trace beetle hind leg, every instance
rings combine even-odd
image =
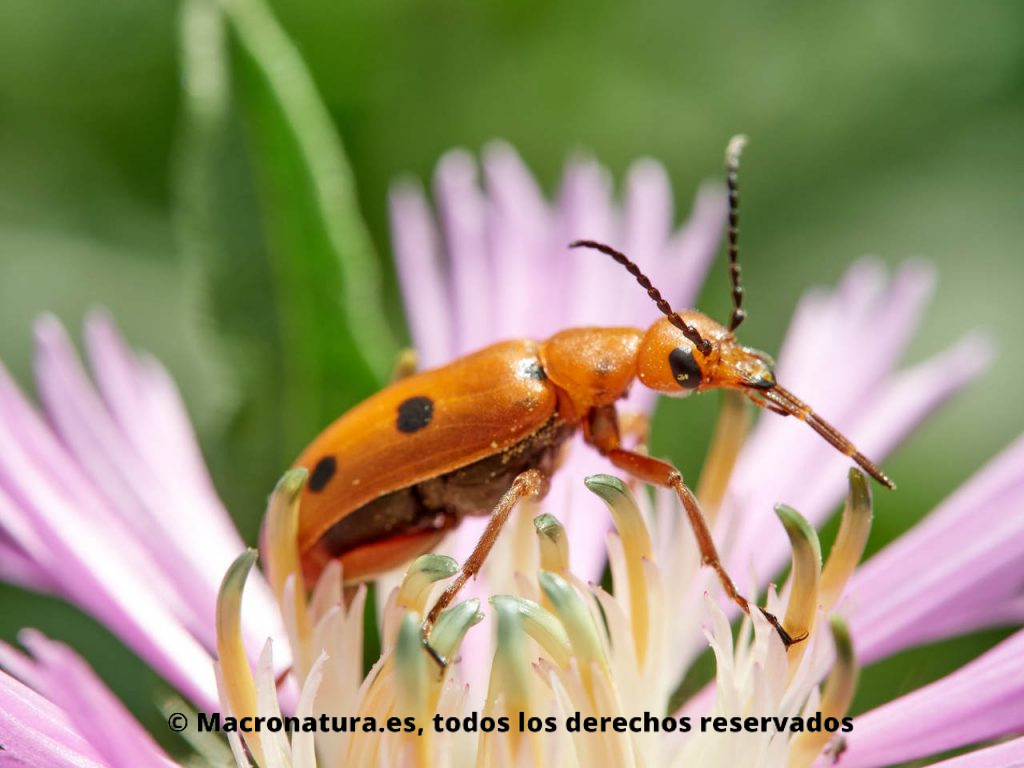
[[[421,628],[424,646],[427,651],[442,670],[446,668],[448,661],[433,648],[429,641],[430,632],[441,613],[451,604],[468,580],[476,576],[486,559],[512,510],[523,499],[540,495],[545,487],[545,477],[539,470],[531,469],[520,473],[495,506],[485,529],[470,555],[464,562],[460,571],[439,597],[428,613]]]
[[[422,638],[422,642],[424,649],[436,664],[442,673],[446,670],[449,662],[448,659],[441,655],[431,644],[428,637],[427,630],[423,630]]]

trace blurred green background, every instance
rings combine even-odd
[[[366,288],[380,253],[382,323],[361,329],[387,355],[393,348],[378,332],[406,338],[389,256],[386,191],[401,173],[427,180],[439,156],[454,145],[477,151],[491,138],[510,140],[550,192],[569,153],[590,150],[619,176],[638,155],[654,156],[670,170],[681,219],[699,182],[719,175],[727,137],[742,130],[753,140],[744,158],[744,267],[750,316],[743,338],[759,348],[776,350],[792,306],[807,286],[833,282],[853,259],[870,252],[893,264],[914,255],[939,266],[939,290],[910,353],[911,362],[936,351],[969,328],[982,328],[998,342],[999,354],[990,373],[920,430],[885,465],[900,482],[900,515],[880,498],[873,548],[914,523],[904,508],[924,512],[1021,431],[1024,404],[1012,385],[1024,377],[1019,308],[1024,288],[1024,5],[1009,2],[715,3],[508,2],[280,0],[272,8],[305,60],[349,156],[367,231],[339,198],[318,214],[308,181],[320,171],[345,173],[341,154],[324,158],[324,169],[304,167],[277,98],[296,103],[316,147],[317,108],[300,87],[276,90],[259,58],[283,44],[245,2],[237,3],[228,50],[229,86],[205,57],[202,41],[218,31],[208,5],[131,0],[79,4],[45,0],[5,0],[0,21],[0,358],[29,387],[32,318],[54,311],[75,334],[87,307],[107,305],[131,342],[163,360],[182,388],[216,481],[250,542],[276,474],[323,420],[374,389],[373,361],[354,366],[347,320],[316,301],[309,312],[295,310],[306,290],[340,278],[330,260],[332,236],[340,234],[365,261],[348,282],[347,296]],[[66,608],[3,588],[2,637],[31,624],[75,643],[151,726],[154,679],[103,631]],[[938,653],[905,655],[867,681],[857,709],[939,674],[997,636],[948,643]],[[660,412],[654,447],[687,467],[697,466],[715,414],[715,400],[707,398]],[[700,307],[724,317],[728,294],[721,263],[712,274]],[[280,254],[293,247],[314,255],[307,267],[282,271]],[[182,15],[193,24],[191,68],[182,75]],[[664,425],[685,423],[688,438],[676,445]]]

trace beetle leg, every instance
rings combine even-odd
[[[466,582],[477,574],[485,561],[513,508],[524,498],[538,495],[542,489],[544,477],[541,472],[535,469],[530,469],[518,475],[492,511],[488,524],[469,557],[465,560],[459,573],[446,588],[430,610],[421,628],[425,647],[435,661],[443,670],[448,661],[438,654],[429,643],[429,634],[441,612],[450,605]]]
[[[693,493],[683,481],[681,473],[670,464],[651,457],[620,449],[613,449],[607,455],[614,465],[649,483],[661,485],[675,490],[685,510],[691,527],[697,540],[703,563],[713,569],[728,597],[746,613],[750,613],[750,602],[740,594],[722,563],[704,516]],[[785,629],[777,617],[762,608],[758,608],[776,630],[787,648],[804,638],[793,638]]]
[[[583,435],[585,441],[596,448],[603,456],[609,451],[621,448],[620,428],[618,415],[614,405],[607,405],[591,409],[583,421]]]
[[[633,411],[619,415],[620,429],[621,433],[635,439],[635,445],[647,447],[649,435],[649,418],[645,413],[637,411]]]
[[[616,466],[643,482],[673,489],[679,497],[697,541],[703,564],[710,566],[715,572],[728,597],[746,613],[750,613],[750,602],[740,594],[722,563],[704,516],[692,492],[684,483],[680,472],[671,464],[649,456],[619,447],[618,427],[613,421],[615,414],[614,408],[610,406],[593,410],[585,424],[584,437]],[[762,613],[776,630],[787,648],[803,638],[793,638],[774,615],[761,608]]]

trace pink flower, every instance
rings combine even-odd
[[[39,413],[0,370],[0,571],[7,580],[65,598],[103,622],[203,711],[219,707],[212,666],[218,642],[213,617],[221,577],[243,548],[210,484],[174,385],[156,362],[129,352],[104,314],[87,319],[85,340],[97,386],[90,384],[59,324],[44,317],[37,331]],[[462,153],[446,156],[437,173],[438,226],[421,194],[406,184],[393,196],[394,240],[410,326],[424,366],[435,365],[499,337],[542,336],[575,324],[649,323],[657,310],[615,265],[590,252],[564,250],[579,235],[607,240],[631,253],[678,308],[690,305],[718,242],[724,211],[722,195],[712,188],[701,193],[691,222],[676,232],[666,174],[649,160],[630,171],[624,209],[615,206],[605,172],[589,160],[570,164],[557,204],[546,202],[512,149],[498,144],[484,153],[485,189],[477,185],[473,160]],[[683,713],[726,712],[781,695],[773,706],[811,706],[834,655],[821,632],[790,662],[760,620],[734,645],[726,616],[704,592],[716,592],[671,499],[658,493],[655,515],[643,494],[638,501],[651,537],[644,567],[663,641],[657,668],[641,670],[625,637],[639,638],[634,605],[589,587],[611,550],[618,582],[644,548],[609,534],[609,517],[582,488],[582,478],[608,467],[577,443],[541,509],[564,522],[570,557],[564,580],[543,585],[600,601],[619,640],[609,646],[599,621],[565,626],[610,657],[603,682],[624,699],[664,710],[675,683],[708,640],[698,629],[705,623],[721,664],[718,685],[688,702]],[[874,557],[817,607],[843,617],[852,637],[852,654],[841,649],[838,678],[849,694],[851,664],[872,661],[911,646],[989,626],[1019,625],[1024,614],[1020,589],[1024,579],[1024,443],[1021,439],[944,503],[926,521]],[[989,352],[983,340],[970,336],[932,359],[894,373],[929,292],[931,276],[923,265],[907,265],[890,280],[879,265],[864,261],[850,270],[836,291],[815,291],[800,303],[780,357],[778,378],[879,459],[925,416],[983,369]],[[30,656],[4,645],[0,652],[0,753],[0,765],[137,766],[173,764],[70,649],[29,631],[21,639]],[[732,480],[708,491],[718,512],[716,534],[734,575],[751,573],[752,593],[785,562],[791,546],[768,511],[782,500],[817,525],[844,494],[845,461],[798,422],[765,414],[746,441],[713,457],[728,464],[738,449]],[[1024,732],[1024,685],[1018,670],[1020,632],[950,676],[856,718],[841,757],[843,766],[885,765]],[[260,710],[276,711],[275,671],[290,667],[289,642],[296,654],[301,697],[285,695],[284,709],[311,713],[321,686],[351,703],[372,687],[359,666],[362,596],[346,607],[330,584],[317,590],[309,609],[324,620],[322,637],[296,644],[294,592],[283,585],[286,620],[264,580],[251,575],[238,629],[247,652],[232,664],[255,667]],[[524,524],[520,520],[500,541],[476,589],[482,595],[525,595]],[[483,691],[493,646],[484,627],[475,627],[462,642],[460,672],[472,691]],[[507,674],[557,679],[573,697],[578,657],[562,672],[550,657],[519,665],[507,647],[495,660]],[[1020,738],[942,763],[953,768],[1004,768],[1022,763]],[[644,754],[728,758],[737,743],[694,738],[643,746]],[[315,765],[311,741],[269,741],[268,765]],[[760,764],[773,765],[795,754],[810,762],[821,747],[793,742],[789,752],[768,742]],[[386,636],[400,645],[406,622],[395,601],[385,610]],[[443,753],[450,765],[473,761],[477,746]],[[476,538],[471,520],[451,543],[458,554]],[[649,412],[654,397],[638,388],[626,405]],[[447,687],[442,701],[465,707],[465,692]],[[612,739],[616,754],[632,754],[632,740]],[[342,745],[316,741],[321,761]],[[476,616],[470,601],[461,604],[467,628]],[[721,433],[742,438],[743,427],[734,423]],[[499,596],[500,613],[520,598]],[[886,507],[899,506],[899,494],[883,496]],[[314,653],[325,641],[335,652]]]
[[[149,768],[175,765],[80,657],[64,645],[52,641],[35,632],[24,631],[21,638],[36,658],[30,659],[5,648],[2,661],[23,683],[0,670],[0,736],[4,750],[0,754],[0,765],[37,766],[49,768]]]
[[[64,598],[98,620],[198,705],[213,707],[218,697],[211,665],[215,640],[213,621],[216,594],[223,572],[245,547],[212,486],[176,387],[157,361],[130,352],[105,313],[94,313],[86,320],[86,344],[97,385],[90,383],[63,329],[53,317],[43,317],[36,326],[36,375],[44,417],[20,392],[5,370],[0,366],[0,572],[8,581]],[[267,634],[280,635],[270,592],[258,582],[250,593],[252,640],[257,651]]]

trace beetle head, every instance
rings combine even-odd
[[[746,393],[761,392],[775,387],[774,362],[767,354],[740,344],[726,327],[696,311],[683,311],[676,314],[683,324],[696,331],[705,343],[695,342],[674,322],[666,317],[655,322],[643,337],[638,354],[638,377],[645,386],[671,396],[681,397],[691,393],[726,387],[740,390]]]
[[[799,399],[776,382],[773,361],[768,355],[738,343],[733,332],[746,315],[741,308],[743,291],[739,284],[739,268],[736,262],[736,207],[735,168],[739,150],[731,143],[729,161],[730,215],[729,244],[734,306],[729,329],[695,310],[675,312],[640,268],[620,252],[604,244],[588,240],[575,241],[569,247],[586,247],[600,251],[622,265],[645,290],[665,317],[657,321],[644,335],[637,357],[637,376],[645,386],[668,395],[681,396],[710,389],[725,388],[739,390],[757,405],[784,416],[793,416],[805,422],[832,446],[852,459],[874,478],[887,487],[894,488],[892,481],[848,439]]]
[[[806,423],[835,448],[851,458],[874,478],[887,487],[894,488],[893,483],[882,470],[863,454],[840,432],[817,414],[813,409],[777,383],[774,373],[774,362],[766,353],[741,345],[726,327],[695,311],[684,311],[657,321],[644,335],[638,351],[637,376],[645,386],[671,396],[681,397],[691,393],[722,388],[738,390],[759,406],[785,416],[793,416]]]

